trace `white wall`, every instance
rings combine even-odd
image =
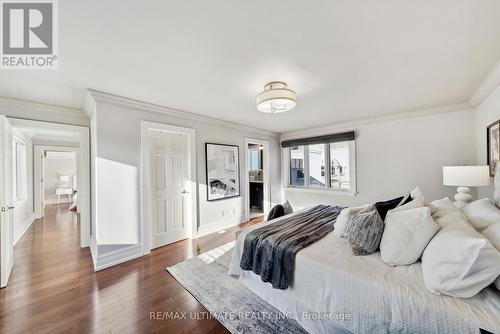
[[[91,126],[95,143],[95,161],[92,166],[96,168],[96,196],[97,236],[96,240],[98,245],[105,244],[112,240],[114,244],[120,236],[116,232],[127,230],[123,234],[126,244],[130,237],[130,230],[140,236],[140,200],[137,196],[140,191],[141,139],[141,120],[149,121],[192,128],[196,130],[196,145],[198,193],[198,219],[200,230],[206,231],[240,223],[244,215],[244,199],[243,186],[240,190],[242,196],[234,198],[212,202],[208,202],[206,193],[205,142],[233,144],[240,145],[240,180],[243,180],[243,167],[245,150],[243,138],[248,137],[270,141],[271,169],[271,202],[281,202],[281,167],[279,141],[278,135],[269,134],[259,131],[244,130],[242,126],[231,126],[218,125],[216,121],[206,121],[194,118],[180,117],[150,111],[121,103],[104,102],[97,99],[95,127],[91,119]],[[103,170],[97,160],[108,162],[134,173],[137,177],[124,180],[109,179],[98,177]],[[115,197],[111,203],[103,198],[111,187],[114,191]],[[106,212],[117,212],[119,216],[112,220],[106,218]],[[133,207],[124,207],[121,203],[136,203]],[[113,231],[113,236],[106,236],[109,231]],[[129,222],[124,227],[123,221]],[[136,184],[131,184],[131,179]]]
[[[475,132],[475,115],[473,109],[468,111],[448,112],[395,120],[388,120],[366,124],[332,127],[329,130],[335,132],[355,130],[356,136],[357,186],[358,193],[355,197],[326,194],[284,191],[286,197],[294,207],[302,207],[318,203],[328,203],[347,206],[374,202],[374,201],[390,199],[408,192],[418,185],[428,199],[432,200],[446,196],[453,196],[455,188],[442,186],[442,165],[475,164],[476,157]],[[298,134],[293,132],[285,134],[283,139],[290,139]],[[310,130],[312,136],[319,131]],[[322,132],[329,129],[322,128]]]
[[[17,242],[32,223],[34,218],[33,209],[33,145],[30,137],[23,132],[13,128],[13,134],[18,138],[23,141],[26,146],[26,169],[24,172],[26,176],[27,189],[26,198],[19,200],[14,203],[15,208],[14,211],[14,241]]]
[[[70,176],[70,180],[67,185],[71,188],[72,184],[73,175],[76,175],[77,171],[76,166],[76,159],[71,159],[49,158],[45,158],[44,182],[45,190],[44,188],[45,200],[45,204],[53,204],[57,202],[56,190],[60,185],[59,176],[64,175]],[[63,195],[60,200],[63,202],[69,202],[68,197]]]
[[[476,131],[477,153],[477,163],[481,165],[487,165],[487,137],[486,133],[488,125],[500,119],[500,85],[476,108]],[[478,197],[481,198],[486,197],[493,198],[493,184],[489,187],[483,187],[478,189]]]

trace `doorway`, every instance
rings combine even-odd
[[[152,249],[160,247],[183,239],[196,237],[197,220],[196,201],[196,167],[195,130],[158,123],[145,122],[141,122],[142,130],[142,176],[143,210],[143,236],[144,253],[148,253]]]
[[[81,210],[78,204],[78,178],[79,170],[77,160],[79,153],[79,147],[61,146],[34,145],[35,159],[35,182],[40,184],[39,189],[38,186],[35,193],[36,209],[36,218],[44,217],[45,208],[47,205],[68,206],[69,210],[80,212]]]
[[[73,189],[74,174],[78,175],[76,179],[79,186],[78,207],[80,213],[78,226],[74,230],[79,232],[77,237],[81,247],[88,247],[90,243],[90,190],[89,131],[87,127],[22,119],[10,118],[0,114],[0,212],[0,234],[1,286],[4,287],[7,283],[14,264],[14,245],[31,226],[34,220],[43,216],[42,189],[42,155],[36,148],[43,143],[62,144],[72,142],[77,148],[71,148],[76,165],[77,172],[66,175],[57,175],[58,180],[67,184],[67,188]]]
[[[245,209],[247,221],[264,215],[268,213],[270,209],[270,183],[269,152],[269,142],[250,138],[246,138],[245,143],[246,159],[244,176],[245,176],[245,195],[246,201]]]

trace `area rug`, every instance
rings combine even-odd
[[[215,318],[232,333],[257,333],[261,334],[278,333],[302,334],[307,333],[295,320],[288,317],[249,290],[236,279],[228,275],[228,270],[235,242],[232,242],[188,260],[167,268],[168,272],[196,298],[211,314]]]

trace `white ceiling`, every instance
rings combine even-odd
[[[0,95],[76,108],[83,108],[86,87],[183,110],[278,132],[462,102],[468,99],[500,56],[500,0],[397,0],[253,1],[153,1],[119,0],[107,1],[87,0],[83,1],[59,1],[59,69],[55,71],[1,71],[0,76]],[[298,106],[288,113],[273,115],[262,114],[255,108],[255,98],[267,81],[284,80],[297,92]]]

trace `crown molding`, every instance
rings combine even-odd
[[[41,103],[24,100],[9,98],[0,96],[0,107],[17,107],[29,110],[38,111],[54,112],[71,116],[81,116],[85,117],[85,114],[83,110],[70,108],[59,106]]]
[[[79,125],[88,124],[89,119],[88,118],[83,110],[35,102],[10,98],[0,96],[0,113],[4,114],[9,117],[45,121],[50,121],[43,118],[46,118],[42,114],[55,116],[66,117],[72,121],[70,122]]]
[[[198,121],[225,127],[259,134],[271,137],[280,138],[280,133],[256,128],[241,124],[200,115],[159,105],[141,101],[116,95],[91,89],[88,89],[89,94],[95,101],[105,103],[112,104],[134,109],[161,114],[184,119]],[[88,106],[91,106],[90,102],[86,102]]]
[[[479,86],[469,99],[469,101],[473,106],[477,106],[481,104],[496,88],[500,86],[500,60],[498,60],[482,81]]]
[[[301,130],[288,131],[281,134],[281,140],[295,139],[314,135],[317,136],[328,134],[334,131],[354,131],[358,126],[373,124],[421,117],[444,113],[466,111],[471,111],[475,108],[468,102],[464,102],[460,103],[428,108],[396,113],[374,117],[364,118],[356,120],[337,123],[333,123],[329,125]]]

